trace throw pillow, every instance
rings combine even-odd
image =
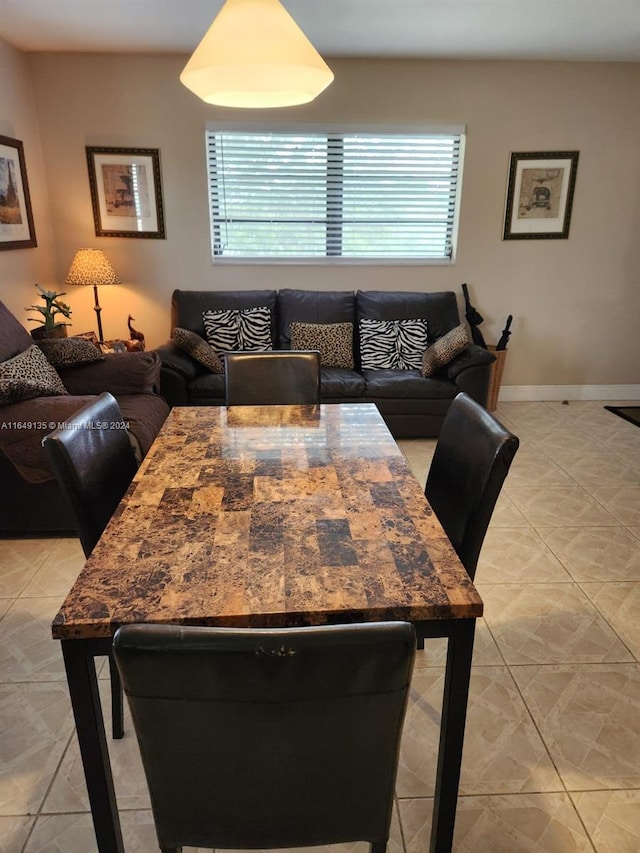
[[[67,391],[57,372],[37,345],[32,345],[29,349],[0,364],[0,404],[15,403],[39,397],[48,396],[66,395]]]
[[[427,346],[427,322],[424,318],[388,320],[380,320],[364,318],[360,322],[360,343],[361,361],[363,369],[392,369],[401,370],[421,368],[423,354]]]
[[[82,364],[86,364],[104,360],[104,355],[88,340],[78,337],[40,339],[37,345],[43,351],[49,362],[53,367],[67,367]]]
[[[271,312],[269,308],[265,306],[245,309],[211,310],[203,312],[203,320],[207,341],[216,353],[223,353],[229,351],[264,351],[272,349],[271,332]]]
[[[197,333],[179,327],[173,328],[172,338],[177,346],[191,355],[197,361],[209,369],[212,373],[219,374],[223,373],[223,363],[211,346]]]
[[[423,376],[429,377],[445,366],[466,348],[470,342],[467,330],[463,323],[450,331],[436,341],[424,351],[421,371]]]
[[[314,324],[295,322],[290,324],[291,350],[316,350],[320,352],[322,366],[327,367],[353,369],[354,365],[353,350],[353,324],[348,322],[331,324]]]

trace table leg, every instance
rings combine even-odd
[[[430,853],[450,853],[452,848],[462,756],[475,627],[475,619],[455,620],[449,636],[440,735]]]
[[[93,654],[88,641],[78,640],[63,640],[61,644],[83,766],[99,853],[124,853],[124,849],[108,751]]]

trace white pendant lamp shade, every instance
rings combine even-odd
[[[310,102],[333,81],[333,73],[290,15],[278,0],[226,0],[225,4],[191,57],[180,76],[181,82],[205,102],[225,107],[264,108],[291,106]]]

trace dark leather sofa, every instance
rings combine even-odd
[[[42,446],[42,438],[103,391],[110,391],[117,399],[138,457],[144,457],[170,411],[163,398],[156,393],[160,376],[160,359],[155,352],[132,352],[105,356],[104,361],[57,369],[68,394],[42,397],[0,405],[0,536],[68,533],[76,530],[72,514],[66,499],[59,489]],[[0,362],[7,361],[25,351],[35,343],[27,331],[1,301],[0,304]]]
[[[360,364],[358,327],[361,319],[388,320],[426,318],[429,346],[461,323],[454,292],[318,291],[285,289],[241,291],[173,291],[171,311],[171,328],[180,327],[205,336],[202,314],[206,310],[242,309],[266,306],[271,310],[271,338],[274,349],[291,349],[290,324],[296,322],[318,324],[353,323],[355,369],[323,367],[321,377],[321,401],[325,403],[352,402],[375,402],[395,438],[435,437],[452,400],[462,390],[486,407],[491,364],[496,358],[484,348],[471,344],[436,375],[425,379],[418,370],[378,370],[362,369]],[[223,405],[225,397],[224,376],[210,372],[170,340],[158,349],[161,359],[161,393],[171,406],[200,405]]]

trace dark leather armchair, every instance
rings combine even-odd
[[[409,623],[394,623],[263,630],[134,625],[119,628],[114,639],[114,653],[132,712],[149,787],[160,847],[163,853],[177,853],[183,845],[207,848],[286,848],[362,840],[372,843],[372,853],[384,853],[389,833],[400,740],[415,652],[415,631]]]
[[[320,402],[320,353],[315,351],[270,351],[268,352],[231,352],[225,354],[225,401],[227,406],[240,405],[312,405]]]
[[[72,510],[85,556],[89,557],[137,471],[137,463],[118,404],[112,394],[104,393],[68,418],[64,427],[56,430],[43,439],[43,444],[60,489],[67,498]],[[123,734],[123,699],[118,673],[111,655],[110,659],[112,702],[113,738],[121,738]]]
[[[460,393],[454,399],[444,419],[426,482],[425,495],[448,536],[470,577],[474,578],[480,552],[497,499],[519,445],[519,439],[504,427],[480,405],[465,393]]]

